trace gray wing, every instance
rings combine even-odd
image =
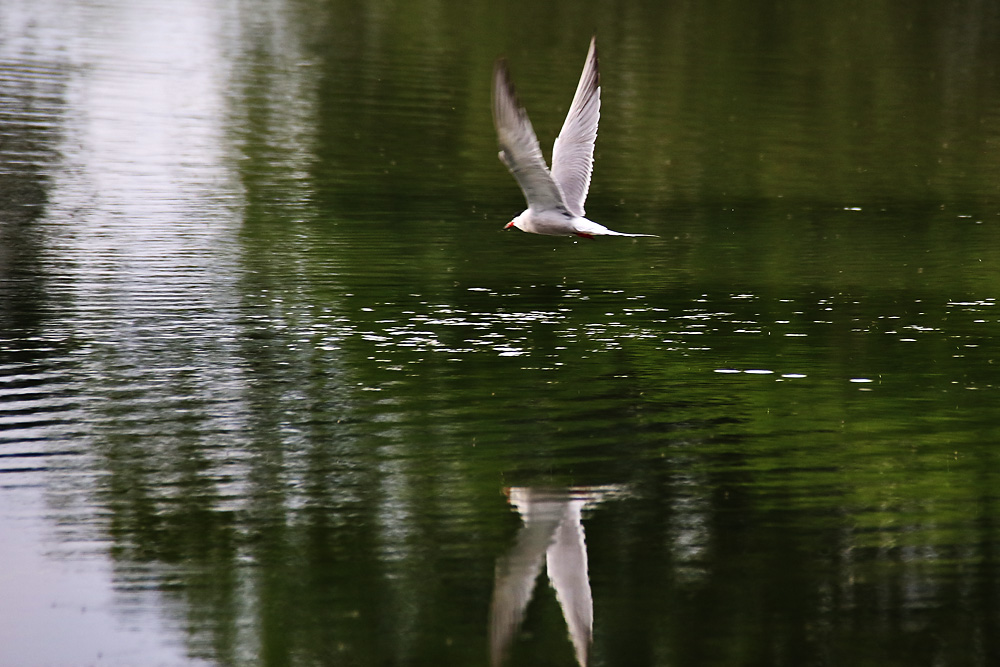
[[[555,523],[521,527],[515,546],[503,558],[499,559],[496,566],[493,596],[490,608],[489,634],[491,665],[498,667],[503,664],[525,617],[527,608],[532,599],[537,579],[542,569],[546,549],[550,541]]]
[[[494,68],[493,85],[493,116],[500,148],[500,158],[510,171],[518,183],[530,208],[537,210],[545,210],[564,207],[562,194],[546,165],[536,136],[526,112],[518,100],[505,59],[498,59]]]
[[[567,624],[579,665],[587,665],[592,636],[593,618],[593,602],[588,572],[588,560],[581,514],[584,500],[572,500],[564,504],[562,517],[553,539],[546,552],[546,560],[548,575]]]
[[[591,42],[585,65],[571,106],[553,148],[552,175],[564,197],[566,207],[572,214],[582,217],[585,213],[584,205],[589,189],[593,165],[593,158],[600,114],[600,81],[595,35]]]

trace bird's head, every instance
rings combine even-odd
[[[524,231],[523,221],[526,216],[528,212],[526,211],[519,215],[514,218],[504,226],[504,230],[510,230],[513,226]]]

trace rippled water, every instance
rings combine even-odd
[[[997,370],[1000,224],[996,12],[978,2],[907,7],[853,2],[837,11],[749,5],[411,3],[73,3],[5,2],[0,32],[0,665],[154,664],[993,665],[1000,652]],[[602,55],[604,108],[588,214],[612,227],[661,235],[659,239],[578,241],[500,231],[523,203],[498,160],[488,108],[492,59],[504,52],[545,147],[557,131],[595,23]]]

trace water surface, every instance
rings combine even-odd
[[[477,665],[991,665],[1000,657],[1000,507],[998,503],[1000,230],[1000,14],[980,3],[849,3],[827,10],[768,4],[434,3],[264,2],[80,3],[6,2],[0,21],[0,537],[0,664],[21,665]],[[558,130],[596,24],[602,61],[602,125],[588,215],[612,228],[660,235],[659,239],[553,239],[500,230],[524,203],[498,159],[489,110],[491,63],[504,53],[546,152]]]

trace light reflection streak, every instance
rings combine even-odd
[[[32,228],[43,242],[37,262],[46,276],[47,346],[33,350],[73,369],[32,379],[8,374],[4,388],[19,389],[3,397],[3,442],[16,441],[18,458],[35,461],[34,472],[18,474],[19,487],[4,487],[36,512],[20,532],[54,530],[58,537],[36,537],[29,549],[3,550],[19,583],[2,610],[9,611],[22,591],[30,591],[33,602],[2,628],[3,658],[18,664],[76,664],[92,660],[118,662],[141,654],[140,662],[201,664],[185,652],[214,631],[203,627],[190,636],[183,625],[186,609],[156,585],[158,564],[145,568],[128,557],[108,559],[102,530],[109,514],[129,521],[108,490],[111,506],[94,510],[92,497],[118,484],[141,494],[144,481],[120,463],[124,457],[162,467],[158,488],[167,501],[190,479],[168,465],[178,445],[196,443],[204,484],[219,491],[214,509],[246,509],[250,488],[247,455],[217,445],[235,432],[246,432],[251,386],[246,377],[237,326],[244,191],[232,140],[234,79],[243,45],[235,6],[210,1],[73,3],[56,0],[13,1],[4,5],[0,28],[0,61],[23,59],[26,89],[45,93],[45,104],[32,103],[32,123],[53,142],[52,156],[31,166],[44,172],[45,192]],[[310,104],[310,95],[288,90],[280,102],[286,127],[302,120],[288,108]],[[254,628],[244,628],[230,654],[238,663],[256,654]],[[310,86],[303,72],[279,77],[283,85]],[[281,146],[301,148],[301,131],[292,127]],[[71,551],[72,577],[59,576],[60,558]],[[64,640],[43,645],[36,641],[40,627]],[[134,545],[118,536],[114,547],[123,555]],[[55,507],[61,528],[44,528]],[[11,108],[5,105],[2,120],[9,124]],[[25,170],[22,161],[0,167]],[[96,546],[83,556],[79,544]],[[37,396],[20,393],[37,386]]]

